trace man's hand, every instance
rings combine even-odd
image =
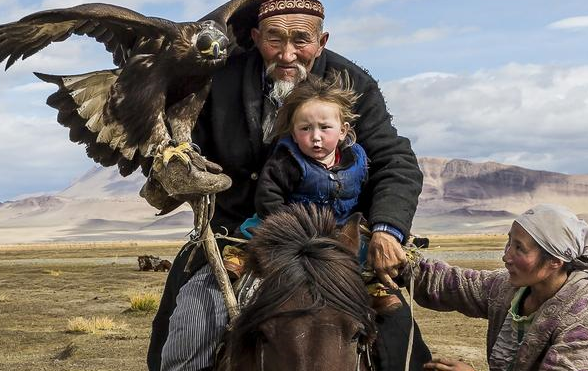
[[[371,239],[368,251],[368,263],[374,270],[381,283],[390,288],[398,290],[398,286],[391,279],[397,276],[400,268],[407,263],[406,255],[401,245],[395,237],[385,232],[378,231],[373,233]]]
[[[434,358],[423,366],[425,370],[450,371],[475,371],[473,367],[461,361],[443,358]]]

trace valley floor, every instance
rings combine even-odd
[[[162,293],[167,273],[138,271],[137,255],[157,255],[163,257],[173,257],[182,245],[181,241],[169,242],[140,242],[73,244],[8,245],[0,246],[0,370],[22,371],[27,370],[98,370],[146,370],[145,361],[153,312],[130,311],[130,296]],[[415,307],[415,317],[434,355],[460,357],[470,362],[479,370],[485,370],[485,340],[486,324],[484,320],[471,319],[455,313],[438,313]],[[467,236],[455,237],[440,236],[431,239],[430,254],[470,251],[474,254],[452,262],[464,266],[492,269],[501,266],[500,261],[478,253],[488,251],[498,252],[504,240],[504,236]],[[68,320],[76,317],[90,318],[105,317],[110,320],[110,328],[92,333],[68,332]]]

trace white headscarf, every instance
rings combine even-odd
[[[565,207],[553,204],[541,204],[529,209],[514,220],[525,229],[541,247],[553,256],[565,262],[575,262],[579,258],[588,259],[588,225],[585,221],[580,219],[571,211]]]

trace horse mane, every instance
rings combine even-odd
[[[339,231],[336,225],[336,221],[330,209],[307,205],[294,204],[285,207],[265,219],[247,246],[249,268],[263,280],[250,304],[244,308],[241,314],[237,319],[229,336],[232,358],[236,359],[250,347],[255,347],[259,325],[268,319],[279,316],[302,316],[327,307],[348,314],[363,324],[368,339],[375,339],[374,312],[369,306],[369,298],[361,276],[357,256],[357,247],[345,246],[336,239]],[[286,312],[280,308],[286,301],[304,289],[311,299],[311,304],[303,308]]]

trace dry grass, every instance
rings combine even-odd
[[[109,371],[114,370],[141,371],[146,369],[145,360],[151,330],[152,312],[146,315],[134,315],[129,312],[129,293],[158,293],[162,291],[167,274],[160,272],[141,272],[137,270],[136,256],[147,254],[173,257],[184,243],[178,242],[174,245],[170,244],[158,245],[154,243],[136,246],[120,244],[95,244],[87,246],[72,243],[70,248],[53,244],[45,246],[16,246],[8,250],[0,248],[0,369],[15,371],[41,370],[64,371],[90,370],[95,371]],[[485,369],[485,340],[486,324],[484,320],[468,318],[456,313],[439,313],[416,307],[415,317],[432,352],[438,356],[461,357],[476,365],[478,371]],[[68,318],[80,317],[89,320],[93,317],[106,317],[114,323],[114,330],[99,330],[95,333],[63,331]],[[503,237],[482,237],[476,246],[476,237],[440,238],[437,243],[442,249],[454,249],[467,245],[474,250],[503,243]],[[500,262],[462,260],[459,265],[481,268],[496,268]],[[63,257],[97,259],[95,263],[76,265],[65,260],[61,263],[43,260]],[[98,258],[121,256],[120,264],[100,263]],[[48,279],[46,271],[61,271],[67,279]],[[32,261],[20,264],[13,263],[24,256]],[[121,258],[134,256],[133,262],[125,262]],[[76,349],[68,349],[68,344],[74,343]],[[119,327],[128,323],[127,329]]]
[[[86,333],[95,334],[107,332],[111,332],[117,330],[125,330],[128,326],[124,323],[117,323],[112,319],[106,316],[100,317],[93,317],[89,318],[79,317],[75,317],[68,320],[66,331],[72,333]]]
[[[161,299],[161,295],[157,293],[153,292],[147,292],[145,293],[139,293],[131,294],[129,298],[130,302],[130,310],[137,312],[147,312],[147,313],[156,311],[159,305]]]
[[[441,251],[459,251],[465,249],[472,251],[485,250],[499,250],[503,249],[508,238],[506,235],[498,234],[489,234],[485,235],[435,235],[429,236],[430,242],[430,249],[438,249]]]
[[[54,277],[60,277],[63,272],[60,270],[53,270],[49,269],[51,270],[45,270],[44,273]]]
[[[143,255],[174,256],[186,241],[147,241],[143,242],[131,241],[125,241],[123,242],[93,242],[85,243],[81,242],[63,243],[31,244],[0,244],[0,260],[40,259],[45,258],[51,259],[58,258],[85,258],[90,257],[94,258],[113,257],[135,257]]]
[[[164,256],[176,255],[183,243],[179,241],[175,247],[167,246],[155,247],[151,244],[120,248],[104,245],[91,248],[76,246],[71,249],[56,249],[52,243],[43,249],[38,245],[29,251],[27,246],[20,246],[21,250],[8,252],[0,249],[0,295],[5,295],[6,301],[0,301],[0,370],[23,371],[35,370],[74,371],[84,370],[101,371],[123,370],[128,371],[142,371],[146,369],[145,362],[153,315],[134,315],[126,312],[129,308],[128,292],[157,292],[162,290],[167,274],[160,272],[139,272],[136,259],[137,255],[150,254]],[[118,328],[109,331],[87,332],[66,332],[68,319],[75,318],[109,317]],[[100,262],[103,257],[118,256],[135,257],[115,264]],[[88,259],[83,265],[73,263],[67,259],[60,260],[63,256]],[[60,353],[73,341],[78,349],[74,352]],[[46,271],[62,271],[60,278],[49,277]],[[25,255],[28,259],[19,264],[18,259]],[[125,329],[120,326],[125,324],[129,326]]]
[[[58,250],[69,250],[69,251],[78,249],[89,250],[103,249],[118,250],[122,250],[122,251],[137,247],[146,248],[168,248],[166,247],[178,248],[178,243],[181,247],[182,241],[171,240],[169,241],[120,241],[98,242],[59,242],[37,243],[9,244],[0,244],[0,252],[5,251],[20,251],[24,250],[29,251]]]

